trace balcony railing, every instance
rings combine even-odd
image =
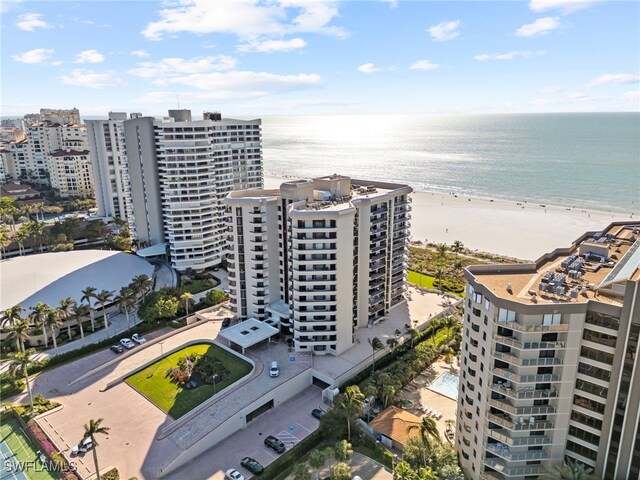
[[[517,431],[544,430],[553,429],[553,423],[549,421],[538,421],[530,422],[521,417],[517,422],[513,421],[511,416],[507,414],[503,416],[490,413],[487,413],[486,418],[494,423],[502,426],[510,430]]]
[[[556,350],[565,348],[565,342],[522,342],[512,337],[508,337],[497,335],[495,335],[494,340],[499,343],[517,348],[523,350],[536,350],[549,349]]]
[[[542,333],[547,332],[564,332],[569,330],[569,324],[553,324],[549,325],[535,324],[522,324],[515,321],[498,321],[498,317],[494,317],[494,322],[497,326],[527,333],[538,332]]]
[[[557,397],[558,393],[555,388],[542,390],[534,390],[533,387],[517,388],[519,389],[504,387],[506,386],[495,383],[491,386],[492,390],[518,400],[525,399],[531,399],[552,398]]]
[[[497,444],[489,444],[485,446],[486,450],[507,460],[512,462],[519,461],[544,460],[549,459],[549,453],[544,450],[539,450],[520,452],[510,452],[507,446],[501,446]]]
[[[520,366],[549,366],[560,365],[563,363],[562,358],[539,358],[525,359],[517,357],[513,355],[508,354],[499,352],[495,352],[493,355],[494,358],[505,361],[505,362]]]
[[[498,459],[484,457],[484,464],[488,466],[507,477],[516,476],[520,477],[530,475],[541,475],[546,472],[545,468],[540,465],[524,466],[509,466]]]
[[[488,436],[512,447],[546,445],[551,444],[551,439],[547,436],[530,436],[512,437],[506,429],[488,429]]]
[[[489,401],[489,405],[504,411],[508,412],[513,415],[524,416],[556,414],[556,407],[549,405],[523,406],[515,406],[504,400],[490,399]]]
[[[561,381],[561,377],[559,375],[551,374],[529,375],[520,375],[507,369],[497,368],[492,369],[492,373],[501,377],[509,379],[519,383],[546,383],[557,382]]]

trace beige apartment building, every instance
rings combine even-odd
[[[50,186],[56,190],[57,195],[64,198],[74,197],[87,198],[93,196],[93,177],[91,164],[88,150],[83,150],[61,149],[52,152],[46,157]]]
[[[229,281],[232,306],[240,319],[256,318],[279,326],[283,332],[293,334],[295,351],[338,355],[353,346],[355,329],[373,325],[387,316],[391,307],[404,300],[406,272],[406,253],[410,223],[410,186],[404,185],[357,180],[344,176],[332,175],[315,179],[284,182],[278,190],[251,189],[231,192],[225,200],[229,222],[231,252],[228,259]]]
[[[638,478],[640,470],[640,383],[635,376],[639,370],[637,350],[640,325],[640,222],[613,223],[600,232],[587,232],[568,248],[561,248],[545,255],[532,264],[472,266],[465,271],[468,280],[462,348],[456,443],[462,468],[469,479],[537,478],[568,458],[594,468],[596,476],[609,480]]]

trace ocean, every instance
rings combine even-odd
[[[263,116],[263,148],[265,174],[301,178],[335,173],[346,174],[356,178],[406,183],[418,190],[440,192],[454,192],[459,195],[512,200],[625,213],[638,213],[640,202],[640,113],[559,113],[549,114],[461,115],[389,115]]]

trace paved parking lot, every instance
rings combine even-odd
[[[274,435],[284,442],[288,450],[318,428],[320,422],[311,415],[311,410],[318,407],[321,403],[322,392],[320,388],[311,386],[299,394],[278,406],[264,413],[248,424],[245,430],[237,432],[224,441],[210,449],[189,463],[188,468],[188,478],[223,480],[225,471],[230,468],[235,468],[247,478],[252,478],[251,473],[240,466],[241,459],[245,456],[250,456],[266,467],[280,455],[264,445],[264,438],[269,435]],[[175,480],[184,479],[186,472],[183,468],[164,478]]]

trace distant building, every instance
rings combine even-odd
[[[51,152],[47,157],[47,162],[50,184],[59,196],[64,198],[77,197],[84,198],[93,197],[92,171],[88,150],[81,150],[62,149]]]
[[[18,202],[41,199],[41,192],[35,189],[29,185],[25,185],[17,183],[8,183],[0,186],[1,197],[7,197],[12,198]]]
[[[230,225],[230,253],[228,265],[232,307],[240,319],[275,320],[285,332],[294,334],[295,351],[338,355],[353,346],[355,329],[373,325],[387,316],[390,308],[404,300],[406,269],[406,246],[409,238],[411,188],[406,185],[356,180],[343,176],[333,175],[316,179],[284,182],[279,190],[249,189],[230,193],[225,201]]]
[[[467,478],[505,479],[538,478],[568,458],[594,468],[596,477],[608,480],[639,478],[640,472],[640,426],[639,421],[640,385],[635,376],[640,370],[637,352],[640,333],[640,222],[611,224],[601,232],[588,232],[568,248],[561,248],[543,256],[533,264],[469,266],[465,273],[468,283],[466,295],[456,440],[461,465]]]
[[[200,270],[220,265],[226,250],[226,227],[224,197],[235,189],[258,188],[263,185],[260,120],[244,121],[224,118],[218,113],[204,113],[204,120],[192,120],[190,110],[171,110],[167,119],[137,116],[123,122],[125,152],[120,155],[120,165],[127,165],[130,195],[130,218],[133,236],[142,245],[157,245],[166,243],[169,248],[172,266],[181,271],[191,268]],[[123,185],[113,184],[115,173],[107,175],[109,158],[114,158],[114,135],[108,134],[113,144],[101,152],[97,150],[93,158],[97,168],[99,188],[98,205],[101,212],[115,211],[114,199],[122,195],[126,207],[127,183],[125,176],[121,175]],[[92,132],[92,143],[98,145],[102,140]],[[95,133],[101,126],[96,123],[91,129]],[[122,136],[115,135],[121,142]]]

